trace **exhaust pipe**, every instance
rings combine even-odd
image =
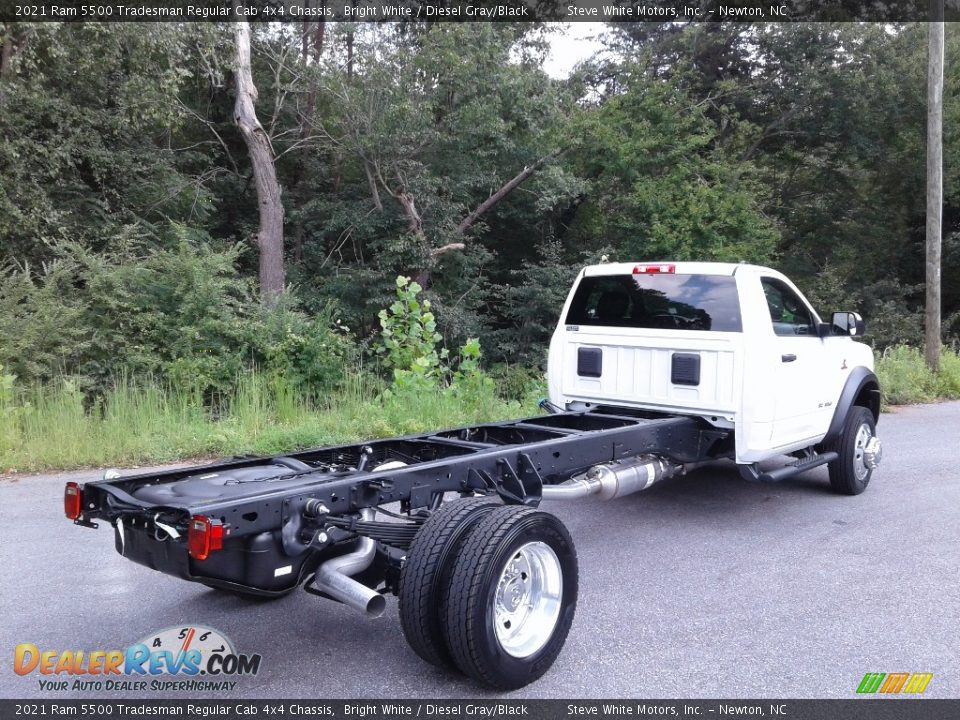
[[[316,571],[314,585],[318,590],[343,603],[364,612],[368,617],[380,617],[386,609],[386,600],[381,594],[354,580],[350,576],[361,572],[369,567],[373,561],[376,553],[376,541],[368,537],[361,537],[357,549],[350,553],[325,561]],[[374,519],[376,512],[372,509],[363,509],[361,513],[362,519],[369,521]]]
[[[593,466],[587,472],[559,485],[543,486],[542,498],[562,500],[577,499],[596,494],[605,501],[644,490],[661,480],[674,476],[682,468],[655,456],[643,456],[620,462]]]
[[[544,485],[542,489],[542,499],[547,500],[565,500],[580,499],[594,494],[599,491],[599,484],[588,478],[589,472],[575,477],[561,484],[555,485]]]

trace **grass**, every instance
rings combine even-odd
[[[91,405],[69,379],[30,388],[15,388],[12,376],[0,374],[0,472],[87,467],[129,466],[199,457],[290,452],[294,449],[413,433],[535,414],[539,388],[530,388],[524,401],[503,400],[488,383],[472,391],[399,392],[386,399],[378,382],[365,374],[354,374],[337,393],[321,400],[305,397],[284,381],[255,372],[241,377],[229,397],[221,398],[215,413],[187,393],[152,382],[135,384],[124,378]],[[937,374],[927,369],[921,350],[900,345],[878,355],[876,365],[886,406],[960,398],[960,355],[954,350],[944,350]]]
[[[353,376],[339,392],[320,402],[302,396],[286,383],[255,373],[240,377],[233,395],[220,401],[220,411],[215,414],[188,395],[152,382],[138,385],[121,380],[91,407],[86,407],[82,393],[67,380],[6,394],[0,392],[0,472],[67,468],[140,465],[195,457],[289,452],[294,449],[426,431],[538,413],[533,395],[524,402],[503,400],[490,387],[469,393],[450,390],[424,393],[396,393],[384,399],[376,382],[363,375]]]
[[[944,349],[941,355],[939,371],[935,373],[928,368],[925,362],[922,350],[906,346],[895,346],[878,355],[876,362],[876,372],[880,382],[884,406],[932,402],[943,399],[960,399],[960,356],[954,349]]]

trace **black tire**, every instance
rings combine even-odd
[[[869,409],[861,406],[853,406],[848,413],[841,433],[832,449],[840,454],[838,459],[828,464],[830,484],[835,492],[846,495],[858,495],[866,489],[872,475],[873,470],[863,464],[863,437],[860,428],[867,427],[870,438],[877,433],[873,414]]]
[[[399,588],[399,612],[403,633],[411,648],[424,660],[439,667],[453,668],[454,664],[445,643],[440,618],[444,609],[442,593],[452,571],[453,560],[466,538],[484,516],[502,505],[497,500],[488,498],[457,499],[442,506],[433,513],[416,535],[401,570]]]
[[[576,552],[568,531],[556,517],[544,512],[520,506],[505,506],[487,514],[470,535],[457,556],[446,594],[446,612],[443,618],[443,628],[449,650],[458,668],[467,675],[489,686],[502,690],[517,689],[537,680],[551,667],[564,645],[574,617],[578,593],[578,568]],[[518,572],[507,580],[508,565],[516,572],[518,558],[527,558],[526,552],[545,553],[541,545],[547,546],[552,553],[541,556],[560,573],[562,590],[554,584],[556,611],[555,618],[535,626],[543,628],[538,640],[511,652],[497,634],[503,630],[497,626],[497,608],[503,609],[504,604],[497,597],[511,596],[500,588],[509,588],[516,579],[534,578],[527,587],[534,586],[536,576],[545,577],[537,560],[518,567],[528,567],[529,575]],[[519,595],[512,596],[512,610],[518,611],[532,595],[526,595],[521,588]],[[522,617],[514,629],[522,634],[529,622]],[[511,632],[510,624],[507,620],[503,632]]]

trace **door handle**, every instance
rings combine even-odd
[[[796,354],[785,354],[781,355],[782,362],[786,363],[795,361],[797,358]]]

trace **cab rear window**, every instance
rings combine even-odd
[[[665,274],[618,275],[584,277],[575,294],[565,322],[569,325],[585,325],[633,328],[698,330],[726,332],[742,332],[742,324],[735,278],[730,276]]]

